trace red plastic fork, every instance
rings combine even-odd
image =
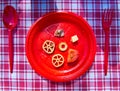
[[[102,15],[102,27],[105,33],[105,43],[104,56],[104,73],[106,77],[107,73],[108,67],[108,63],[109,49],[109,32],[110,34],[109,30],[110,32],[110,27],[112,22],[113,14],[113,10],[111,9],[104,9],[104,11]]]

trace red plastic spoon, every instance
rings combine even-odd
[[[3,21],[4,25],[8,28],[9,36],[9,55],[10,67],[10,71],[12,74],[13,70],[13,58],[14,60],[13,51],[13,30],[15,27],[18,21],[18,16],[16,10],[15,11],[14,7],[8,5],[8,6],[5,7],[3,15]]]

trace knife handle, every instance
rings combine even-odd
[[[13,70],[13,31],[11,30],[9,30],[9,59],[10,65],[9,63],[10,67],[10,71],[12,74]]]

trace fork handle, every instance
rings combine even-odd
[[[10,65],[9,63],[10,67],[10,71],[12,74],[13,70],[13,33],[12,35],[13,31],[11,30],[7,31],[9,32],[9,59]]]
[[[105,43],[104,56],[104,73],[106,77],[108,69],[108,64],[109,52],[109,31],[108,29],[105,33]]]

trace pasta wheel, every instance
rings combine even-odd
[[[47,40],[43,43],[42,47],[44,51],[48,54],[52,54],[54,51],[55,47],[55,43],[53,41]]]
[[[62,66],[64,63],[64,57],[60,54],[55,54],[54,56],[53,54],[52,61],[53,66],[57,68]]]
[[[59,50],[62,51],[66,51],[68,47],[66,43],[65,42],[61,42],[59,45]]]

